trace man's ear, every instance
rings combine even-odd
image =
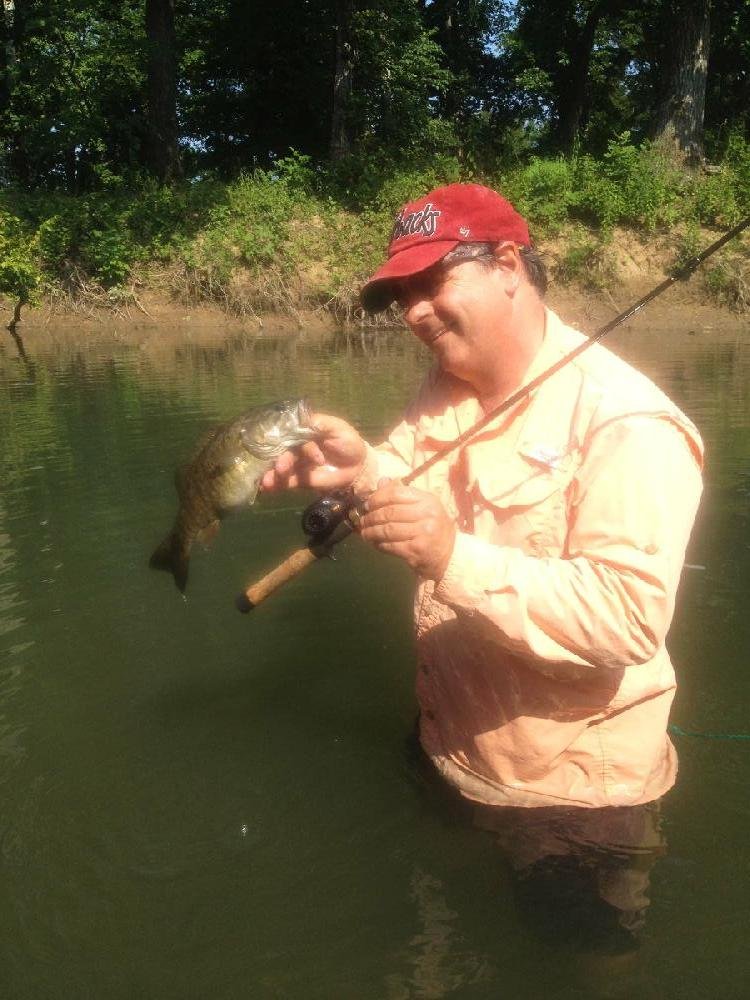
[[[511,296],[515,294],[521,282],[524,272],[524,267],[518,246],[512,242],[497,245],[494,252],[498,269],[502,275],[505,289]]]

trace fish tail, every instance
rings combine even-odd
[[[149,561],[149,566],[153,569],[162,570],[172,573],[177,587],[184,594],[188,578],[190,543],[184,543],[177,532],[171,531],[157,547],[152,554]]]

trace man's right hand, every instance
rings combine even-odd
[[[265,473],[262,480],[262,488],[267,491],[304,487],[324,492],[349,487],[363,469],[366,456],[366,444],[355,428],[340,418],[325,414],[314,413],[310,421],[321,433],[316,441],[307,442],[294,450],[285,452],[277,459],[273,468]]]

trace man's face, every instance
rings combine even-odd
[[[425,271],[397,283],[396,298],[403,311],[404,320],[414,334],[427,345],[435,355],[442,369],[480,389],[490,365],[494,367],[503,348],[503,333],[508,327],[512,300],[508,294],[509,270],[501,263],[492,267],[468,260],[447,265],[441,262]]]

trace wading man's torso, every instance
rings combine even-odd
[[[467,797],[487,804],[532,806],[568,804],[589,807],[636,804],[656,799],[674,783],[677,756],[665,732],[675,679],[665,644],[685,551],[700,496],[702,447],[696,428],[652,382],[597,344],[545,383],[458,452],[432,467],[414,486],[435,494],[459,527],[452,555],[440,581],[421,580],[415,598],[421,741],[440,772]],[[402,422],[380,448],[370,449],[358,489],[374,488],[379,476],[401,477],[477,422],[484,414],[470,386],[435,369]],[[547,310],[544,341],[525,380],[541,372],[581,342],[582,336]]]

